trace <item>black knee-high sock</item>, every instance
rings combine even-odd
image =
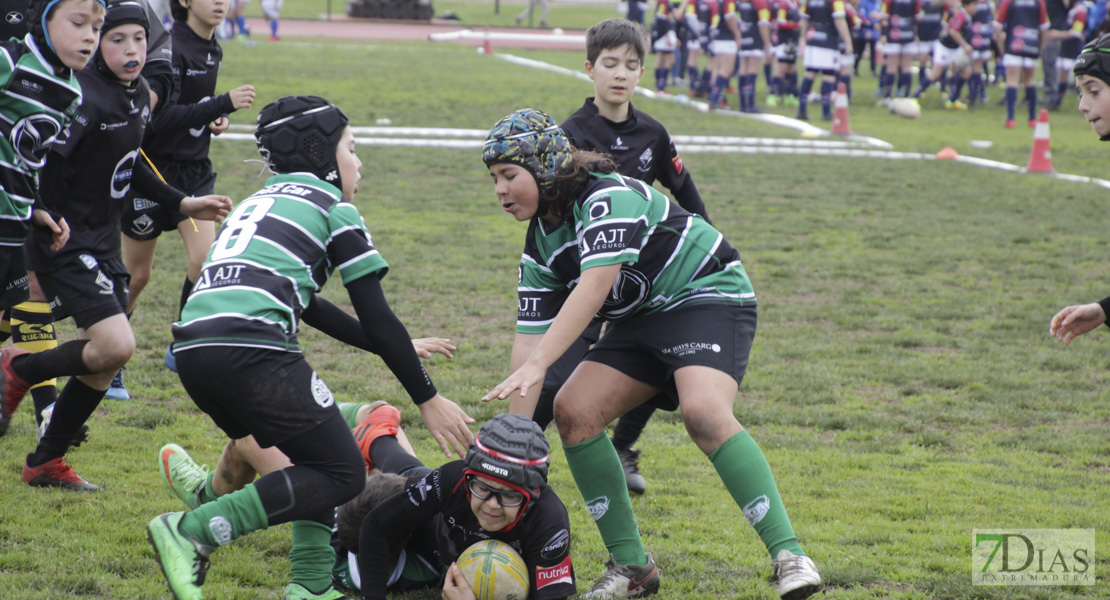
[[[655,411],[655,407],[649,403],[645,403],[625,413],[619,420],[615,428],[613,438],[613,445],[621,450],[630,448],[638,439]]]
[[[71,377],[59,396],[48,428],[38,445],[34,454],[28,457],[28,464],[33,467],[64,455],[74,436],[96,409],[106,391],[94,389],[75,377]]]
[[[94,373],[82,361],[82,349],[88,344],[90,340],[74,340],[65,343],[54,349],[36,353],[22,355],[12,360],[12,367],[16,374],[29,383],[33,384],[59,376],[76,375],[90,375]]]
[[[180,319],[183,308],[195,284],[195,282],[191,280],[186,276],[183,283],[179,303],[178,319]]]
[[[393,473],[405,476],[409,476],[412,469],[424,467],[423,463],[416,457],[409,454],[401,446],[397,438],[389,435],[383,435],[372,442],[369,451],[370,456],[377,468],[384,473]]]

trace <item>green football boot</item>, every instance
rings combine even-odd
[[[170,443],[162,447],[159,453],[160,472],[165,483],[187,506],[190,510],[194,510],[201,505],[201,492],[207,480],[208,474],[208,468],[197,464],[180,445]]]
[[[201,589],[209,565],[208,556],[216,549],[202,544],[191,538],[187,538],[179,532],[179,525],[186,512],[164,513],[150,521],[147,526],[148,539],[154,550],[170,589],[177,600],[203,600]]]
[[[284,590],[283,600],[344,600],[348,596],[332,587],[330,587],[325,591],[320,594],[314,594],[300,584],[294,583],[289,583]]]

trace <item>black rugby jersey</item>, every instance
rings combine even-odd
[[[690,174],[685,167],[669,133],[663,125],[645,113],[638,111],[629,102],[629,118],[619,124],[600,116],[593,98],[586,98],[583,106],[561,123],[561,127],[576,148],[609,154],[616,163],[621,174],[652,184],[657,179],[668,189],[683,208],[708,220],[706,209]]]
[[[542,486],[539,496],[531,500],[526,513],[509,531],[488,532],[481,528],[471,509],[464,479],[465,465],[461,460],[443,465],[371,511],[364,522],[359,552],[359,567],[364,598],[386,598],[386,583],[389,573],[390,540],[412,532],[429,521],[434,521],[439,547],[437,553],[442,565],[450,565],[467,547],[485,540],[494,539],[507,543],[522,556],[531,578],[529,599],[548,600],[565,598],[576,593],[570,548],[571,543],[569,518],[565,507],[552,488],[546,484]],[[367,538],[367,522],[372,525],[374,536]]]
[[[178,22],[172,31],[174,88],[168,99],[159,100],[159,108],[149,126],[149,135],[143,146],[147,153],[158,162],[163,161],[181,162],[207,159],[211,134],[207,125],[219,117],[235,111],[228,93],[214,97],[219,67],[222,59],[222,49],[214,35],[211,40],[203,39],[183,22]]]
[[[102,260],[120,256],[120,217],[137,184],[134,173],[147,167],[138,152],[150,114],[150,89],[143,78],[125,87],[91,65],[76,75],[85,98],[72,124],[64,130],[52,148],[40,176],[40,191],[45,204],[66,218],[71,228],[71,236],[65,247],[57,253],[48,250],[53,241],[48,231],[33,227],[27,248],[30,268],[41,271],[50,270],[76,254],[88,254]],[[146,197],[173,205],[180,201],[182,194],[165,186],[140,186]],[[146,181],[158,181],[151,175]]]

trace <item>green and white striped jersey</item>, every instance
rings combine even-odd
[[[26,236],[35,196],[36,173],[45,163],[46,154],[58,137],[74,119],[82,99],[80,86],[71,70],[65,67],[59,75],[43,56],[28,33],[22,41],[12,40],[0,43],[0,152],[0,246],[17,247],[22,245]]]
[[[264,188],[238,204],[222,226],[183,310],[181,320],[174,325],[175,352],[211,345],[256,347],[299,352],[296,336],[301,313],[337,268],[345,285],[366,275],[384,277],[389,267],[375,248],[365,223],[355,206],[341,197],[338,188],[306,173],[271,176]]]
[[[632,316],[667,311],[698,302],[726,302],[755,305],[755,294],[740,260],[739,254],[711,224],[688,212],[644,182],[614,174],[593,174],[574,207],[573,219],[553,226],[537,218],[531,221],[519,270],[517,332],[530,334],[545,333],[579,279],[581,270],[620,263],[621,271],[597,317],[616,322]]]

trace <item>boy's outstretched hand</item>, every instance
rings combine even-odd
[[[469,583],[465,578],[456,563],[452,563],[446,575],[442,595],[442,600],[471,600],[475,599],[475,595]]]
[[[417,338],[412,340],[414,349],[419,357],[423,359],[431,358],[436,353],[441,354],[449,358],[453,358],[452,352],[458,348],[451,344],[449,339],[443,338]]]
[[[1106,322],[1107,316],[1099,303],[1092,304],[1068,306],[1057,313],[1050,321],[1050,335],[1063,342],[1067,345],[1078,336],[1093,330]]]
[[[33,209],[32,214],[32,224],[46,227],[52,231],[53,243],[50,248],[54,253],[60,251],[66,244],[70,236],[70,229],[65,219],[61,218],[56,222],[49,212],[43,209]]]
[[[255,88],[251,85],[243,85],[228,92],[228,95],[232,102],[233,106],[236,110],[242,110],[250,107],[256,95]]]
[[[455,403],[437,393],[434,397],[418,405],[426,427],[441,448],[446,457],[450,457],[452,448],[460,458],[464,458],[473,436],[467,425],[476,422],[464,410]]]
[[[184,215],[203,220],[218,220],[227,215],[233,206],[230,198],[220,195],[207,195],[198,197],[186,197],[181,201],[179,211]]]

